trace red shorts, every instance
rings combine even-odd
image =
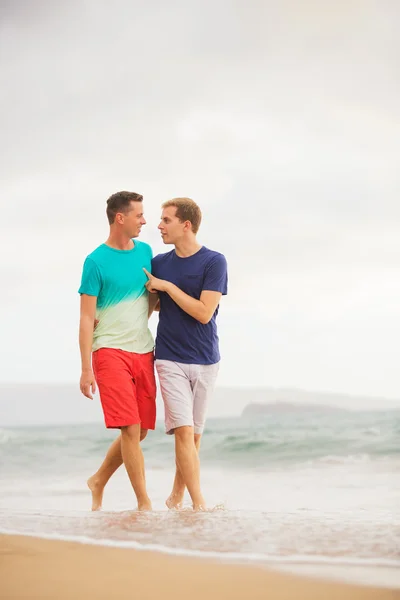
[[[118,428],[135,424],[141,424],[142,429],[155,429],[156,409],[156,385],[154,371],[154,353],[139,354],[111,348],[101,348],[93,353],[92,359],[94,372],[99,391],[105,422],[107,428]]]

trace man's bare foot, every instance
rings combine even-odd
[[[91,511],[97,511],[101,510],[102,506],[102,501],[103,497],[104,487],[100,487],[94,475],[87,480],[87,484],[92,494],[92,506]]]
[[[202,512],[207,511],[206,504],[205,500],[204,499],[201,494],[200,494],[197,500],[197,502],[193,502],[193,510],[197,512]]]
[[[152,511],[152,505],[150,499],[148,499],[144,501],[139,503],[138,504],[137,510],[140,511]]]
[[[167,498],[166,502],[166,506],[171,510],[176,509],[174,510],[178,510],[182,509],[183,503],[183,497],[173,493],[171,493],[171,495]]]

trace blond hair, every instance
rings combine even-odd
[[[162,204],[162,208],[176,207],[176,215],[181,222],[188,221],[191,223],[193,233],[196,234],[200,226],[202,218],[202,214],[200,208],[193,200],[189,198],[184,197],[182,198],[175,198],[167,201]]]

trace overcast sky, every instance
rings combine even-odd
[[[144,194],[147,224],[141,237],[157,252],[165,251],[157,230],[161,202],[175,196],[191,196],[205,213],[199,241],[226,254],[229,266],[229,295],[222,300],[219,321],[222,359],[219,386],[293,386],[307,389],[400,397],[399,359],[400,341],[400,41],[400,10],[398,0],[288,0],[192,1],[72,0],[68,2],[0,0],[0,106],[1,134],[0,187],[1,315],[0,382],[78,382],[80,374],[78,343],[79,284],[84,257],[107,238],[105,200],[115,191],[126,189]]]

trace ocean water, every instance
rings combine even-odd
[[[174,472],[174,453],[173,438],[164,434],[162,424],[143,441],[149,494],[153,503],[154,513],[141,514],[134,511],[135,499],[123,466],[111,479],[105,492],[102,512],[90,513],[90,495],[85,482],[99,465],[116,432],[106,430],[101,424],[0,429],[0,532],[14,533],[218,558],[267,565],[371,583],[400,585],[400,411],[358,412],[276,414],[254,419],[212,419],[208,422],[201,449],[202,485],[210,512],[193,513],[188,496],[183,511],[168,511],[164,502],[171,489]]]

